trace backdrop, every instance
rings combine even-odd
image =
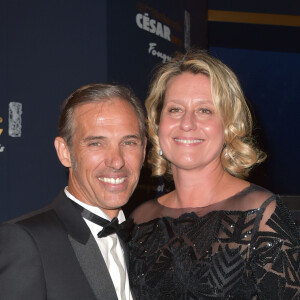
[[[238,75],[255,117],[255,132],[261,145],[268,155],[266,162],[252,172],[251,180],[268,188],[274,192],[286,196],[291,196],[300,201],[300,189],[298,172],[300,165],[300,158],[299,154],[300,148],[300,104],[299,100],[300,90],[300,44],[299,40],[300,34],[300,1],[288,0],[283,4],[280,0],[248,1],[232,1],[208,0],[208,32],[210,52],[218,57],[231,67]]]
[[[49,1],[31,0],[0,0],[0,182],[0,222],[42,207],[50,202],[67,182],[67,174],[57,159],[53,144],[57,131],[56,127],[61,103],[69,94],[84,84],[100,82],[116,82],[130,85],[137,93],[140,98],[144,101],[152,68],[157,64],[169,60],[174,51],[181,50],[192,45],[204,48],[207,46],[206,35],[206,1],[192,1],[174,0],[170,1],[74,0],[53,0]],[[145,176],[146,183],[140,185],[140,192],[144,192],[151,176]],[[153,187],[147,189],[150,193]],[[141,199],[138,193],[136,198]]]

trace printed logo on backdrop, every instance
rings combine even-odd
[[[137,6],[137,10],[140,12],[136,16],[136,23],[139,28],[161,37],[162,38],[182,48],[183,43],[180,37],[174,33],[175,30],[182,34],[183,30],[182,25],[178,22],[172,20],[163,13],[161,13],[155,9],[144,3],[138,1]]]
[[[22,103],[16,102],[10,102],[8,106],[8,135],[11,137],[21,137],[22,133]],[[3,121],[4,121],[2,117],[0,117],[0,137],[3,132],[4,129],[2,127]],[[0,152],[4,152],[5,148],[5,145],[0,144]]]
[[[144,13],[144,15],[140,13],[139,12],[136,16],[136,20],[137,26],[141,29],[142,29],[161,37],[169,41],[171,41],[171,37],[170,36],[171,32],[170,28],[166,25],[164,25],[160,22],[154,19],[150,19],[148,13]]]
[[[156,48],[157,44],[152,42],[153,43],[149,43],[148,52],[150,54],[159,58],[161,58],[164,63],[171,60],[171,56],[169,56],[166,54],[160,51]]]
[[[171,18],[160,12],[147,4],[141,2],[137,2],[137,8],[138,12],[135,17],[136,25],[139,29],[143,30],[162,39],[162,41],[166,41],[173,45],[178,49],[183,47],[187,50],[190,46],[190,15],[186,10],[183,17],[184,23],[180,25],[180,22],[172,20]],[[162,60],[164,62],[171,60],[171,56],[166,49],[162,49],[162,45],[158,44],[158,42],[149,41],[148,46],[147,53]],[[184,40],[180,37],[183,36]],[[170,52],[170,48],[168,47],[168,48]]]

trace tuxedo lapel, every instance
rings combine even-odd
[[[83,244],[77,241],[70,236],[69,235],[69,239],[72,245],[77,258],[82,269],[97,299],[103,299],[104,294],[106,300],[117,300],[117,295],[115,291],[114,286],[104,260],[96,242],[93,236],[91,234],[86,244]]]
[[[72,205],[71,200],[67,198],[62,190],[53,203],[53,207],[58,217],[62,223],[68,234],[72,236],[74,239],[83,244],[86,244],[91,234],[90,230],[85,222],[82,217],[79,211]]]
[[[17,224],[23,230],[25,230],[26,234],[32,237],[31,241],[35,243],[27,245],[37,251],[39,258],[36,260],[41,262],[44,278],[44,286],[47,299],[64,300],[96,300],[95,295],[84,273],[81,268],[68,237],[68,228],[71,224],[65,221],[74,217],[74,225],[72,234],[79,233],[80,218],[68,208],[68,199],[61,193],[51,205],[44,211],[28,218],[18,221]],[[79,238],[81,241],[89,238],[89,231],[85,228],[80,230]],[[83,225],[86,223],[82,219]]]
[[[97,299],[117,300],[117,297],[115,289],[106,265],[99,248],[86,223],[83,219],[79,211],[72,205],[71,200],[67,198],[63,191],[57,198],[54,203],[54,209],[62,223],[68,234],[68,238],[73,249],[77,260],[87,280]]]

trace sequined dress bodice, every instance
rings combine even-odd
[[[207,207],[174,209],[163,206],[155,199],[143,204],[131,214],[135,224],[131,233],[131,238],[128,243],[130,258],[130,269],[129,274],[133,291],[137,299],[145,300],[150,299],[253,299],[300,299],[300,245],[298,231],[288,211],[279,199],[269,191],[252,184],[249,187],[234,196]]]

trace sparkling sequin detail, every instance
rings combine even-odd
[[[130,269],[129,274],[134,292],[137,298],[145,300],[150,299],[266,299],[300,299],[300,245],[298,232],[288,211],[278,198],[253,184],[245,193],[240,194],[237,199],[242,207],[252,197],[261,197],[260,206],[255,209],[243,210],[213,210],[217,207],[211,207],[211,210],[204,214],[197,210],[183,213],[176,217],[160,215],[144,223],[134,226],[131,239],[128,244],[130,256]],[[145,213],[150,213],[149,204]],[[153,207],[156,208],[157,202],[153,201]],[[137,215],[143,210],[139,209]]]

